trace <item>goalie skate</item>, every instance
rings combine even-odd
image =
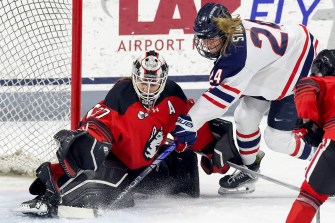
[[[218,191],[219,195],[236,194],[242,194],[251,193],[255,191],[255,184],[258,179],[258,177],[248,173],[239,170],[235,170],[232,175],[227,175],[220,179],[220,187]],[[246,167],[250,169],[259,172],[260,164],[260,163],[263,158],[265,154],[264,152],[260,150],[257,155],[256,160],[253,164],[252,164]]]
[[[14,211],[19,212],[23,212],[21,213],[40,217],[50,217],[57,214],[57,208],[53,208],[48,202],[48,201],[44,199],[44,196],[37,196],[35,199],[24,202],[20,205],[21,206]]]

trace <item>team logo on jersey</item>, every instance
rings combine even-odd
[[[163,133],[162,128],[159,130],[154,126],[152,130],[151,136],[145,145],[144,152],[144,156],[146,160],[149,160],[153,158],[157,152],[159,147],[161,144],[163,140]]]
[[[142,120],[143,119],[149,116],[149,114],[145,112],[141,111],[139,111],[138,114],[138,118]]]
[[[159,108],[157,107],[153,107],[153,109],[152,107],[150,111],[154,113],[157,112],[159,112]]]

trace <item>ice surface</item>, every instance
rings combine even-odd
[[[11,211],[19,206],[21,202],[34,198],[28,192],[29,186],[33,178],[24,177],[0,176],[0,222],[20,222],[24,223],[43,222],[78,222],[82,223],[89,222],[105,222],[112,223],[116,222],[135,223],[149,223],[153,222],[164,223],[186,222],[197,223],[210,223],[219,221],[223,223],[283,223],[298,192],[283,187],[261,179],[257,183],[255,192],[247,195],[231,196],[224,197],[217,194],[218,186],[220,175],[206,175],[200,169],[200,176],[201,196],[197,199],[193,199],[186,196],[180,197],[153,196],[144,198],[140,198],[135,201],[135,207],[111,212],[104,212],[99,218],[87,220],[63,219],[36,219]],[[286,155],[277,153],[267,149],[262,139],[261,149],[267,154],[263,160],[261,168],[262,173],[266,175],[299,187],[303,179],[305,168],[308,162],[295,159]],[[321,208],[321,223],[331,223],[335,222],[335,200],[328,200]],[[262,126],[266,126],[263,121]]]

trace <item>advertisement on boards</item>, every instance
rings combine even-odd
[[[307,26],[320,43],[320,48],[335,48],[335,7],[335,0],[300,0],[294,1],[282,0],[172,0],[85,0],[83,15],[83,66],[82,70],[84,91],[97,90],[107,90],[120,78],[131,75],[131,64],[143,51],[156,50],[164,56],[170,66],[170,78],[177,81],[185,89],[208,89],[208,78],[213,62],[199,55],[193,44],[193,23],[197,12],[201,6],[208,2],[216,2],[225,5],[233,15],[240,15],[243,19],[262,20],[277,23],[300,23]]]

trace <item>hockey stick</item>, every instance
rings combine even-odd
[[[286,183],[276,179],[270,177],[265,175],[249,169],[243,166],[238,165],[233,163],[229,161],[227,161],[227,164],[232,167],[236,169],[244,172],[249,174],[258,176],[258,177],[268,181],[285,187],[296,191],[300,191],[300,188],[296,186]],[[319,208],[316,213],[315,220],[316,218],[316,223],[320,223],[320,208]]]
[[[280,185],[296,191],[300,191],[300,188],[296,186],[280,181],[276,179],[272,178],[260,173],[249,169],[243,166],[238,165],[233,163],[229,161],[227,161],[227,164],[232,167],[236,169],[244,172],[249,174],[258,176],[258,177],[276,184],[278,184]]]
[[[144,178],[164,160],[176,147],[176,143],[174,141],[166,150],[157,157],[152,164],[144,169],[128,186],[118,195],[116,199],[111,205],[111,209],[117,208],[116,207],[118,202],[123,199],[126,195],[136,187]]]

